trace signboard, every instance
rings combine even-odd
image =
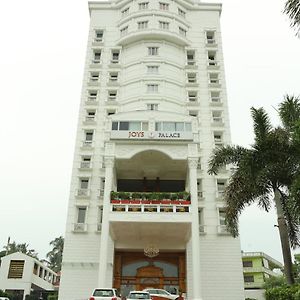
[[[118,139],[139,140],[193,140],[193,136],[192,132],[176,132],[154,131],[113,131],[115,130],[111,131],[111,139]]]

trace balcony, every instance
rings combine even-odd
[[[87,232],[87,224],[85,223],[74,223],[73,226],[73,231],[76,232]]]
[[[164,40],[182,46],[188,46],[190,43],[186,37],[186,36],[180,34],[176,32],[154,28],[146,28],[148,29],[132,31],[127,33],[123,33],[117,43],[122,46],[135,42],[142,40],[148,39],[149,40]]]
[[[83,161],[81,162],[80,163],[80,167],[78,167],[82,170],[91,170],[91,162],[89,161]]]

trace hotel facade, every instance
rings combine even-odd
[[[230,133],[220,26],[221,5],[189,0],[115,0],[117,1],[89,2],[90,24],[72,176],[66,230],[59,300],[87,299],[95,287],[117,287],[124,297],[131,290],[140,290],[148,287],[164,289],[173,292],[183,292],[188,300],[244,300],[243,275],[239,239],[235,239],[227,233],[224,221],[224,204],[222,196],[231,171],[224,168],[217,176],[207,175],[207,164],[214,148],[230,143]]]

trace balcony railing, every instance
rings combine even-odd
[[[119,203],[121,204],[112,204],[111,210],[114,212],[130,212],[151,213],[189,213],[191,208],[190,209],[190,205],[173,205],[155,204],[145,204],[141,203],[137,204],[125,204]]]
[[[86,232],[87,230],[87,224],[85,223],[74,223],[73,226],[73,231],[76,232]]]
[[[76,192],[76,196],[79,197],[89,197],[90,195],[90,189],[86,189],[82,188],[80,190],[79,188]]]

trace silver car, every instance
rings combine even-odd
[[[151,297],[149,293],[144,291],[131,291],[126,299],[126,300],[130,300],[145,299],[151,299]]]

